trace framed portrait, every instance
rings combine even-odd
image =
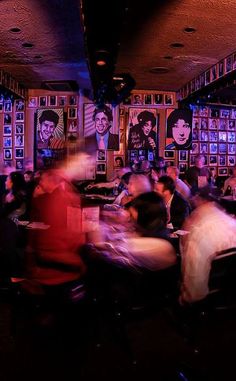
[[[152,94],[145,94],[144,97],[144,103],[145,105],[149,105],[153,104],[153,101]]]
[[[84,114],[83,121],[84,119],[84,127],[85,147],[89,152],[93,152],[98,149],[104,149],[108,150],[119,151],[119,124],[118,120],[119,114],[119,106],[113,107],[109,104],[106,104],[101,107],[96,106],[94,103],[84,104],[83,110]],[[133,109],[138,110],[138,107]]]
[[[219,130],[225,131],[228,130],[228,120],[226,119],[220,119],[219,128]]]
[[[143,95],[141,94],[133,94],[132,97],[132,104],[135,105],[142,105],[143,103]]]
[[[16,121],[20,121],[23,122],[24,120],[24,112],[17,112],[16,111],[15,116]]]
[[[199,124],[200,120],[199,118],[193,118],[192,128],[195,129],[199,129],[200,127],[200,122]]]
[[[200,76],[200,88],[204,87],[205,85],[205,73],[202,73]]]
[[[211,82],[216,80],[217,78],[217,65],[213,65],[211,68],[211,72],[210,77],[211,77],[210,80]]]
[[[200,153],[203,154],[207,154],[208,152],[208,143],[200,143]]]
[[[155,160],[155,151],[148,150],[148,161],[152,162],[153,161]]]
[[[99,161],[105,161],[106,159],[106,150],[97,150],[97,155],[96,160]]]
[[[236,144],[228,144],[228,154],[236,154]]]
[[[192,132],[192,141],[198,141],[199,140],[198,137],[199,139],[199,134],[197,129],[193,129]]]
[[[99,174],[106,174],[106,163],[97,163],[96,166],[96,173]]]
[[[192,149],[190,151],[191,154],[198,154],[199,152],[199,144],[194,142],[192,144]]]
[[[171,149],[186,150],[190,150],[192,142],[192,110],[184,109],[167,109],[166,112],[167,119],[166,132],[166,142],[165,149],[167,150]]]
[[[165,94],[164,97],[164,105],[172,105],[174,104],[173,95],[171,94]]]
[[[195,161],[196,155],[194,155],[190,154],[190,166],[194,166],[195,165]]]
[[[218,165],[221,166],[226,166],[226,155],[218,155]]]
[[[231,109],[230,116],[231,119],[236,119],[236,109]]]
[[[219,146],[219,152],[217,153],[222,154],[226,154],[227,152],[227,144],[225,143],[220,143]]]
[[[218,140],[218,133],[214,131],[209,131],[209,141],[212,142],[217,142]]]
[[[203,130],[207,130],[208,128],[208,119],[206,118],[201,118],[200,129]]]
[[[68,118],[71,119],[77,119],[77,108],[73,107],[69,107],[68,110]]]
[[[219,109],[215,109],[213,108],[211,109],[210,110],[210,117],[213,118],[219,118],[220,114],[220,110]]]
[[[199,109],[199,116],[204,117],[208,117],[209,110],[207,106],[200,106]]]
[[[3,137],[3,147],[6,148],[12,147],[12,137],[8,136],[10,137]]]
[[[58,96],[58,106],[61,107],[65,107],[67,104],[67,96]]]
[[[235,122],[236,122],[235,120],[229,120],[228,127],[229,132],[230,130],[235,131],[236,126]]]
[[[15,134],[24,134],[24,124],[22,123],[16,123],[15,126]]]
[[[228,157],[228,161],[227,165],[230,166],[235,166],[236,164],[236,156],[235,155],[233,156],[234,155],[229,155]]]
[[[11,124],[12,122],[12,118],[11,114],[7,113],[4,113],[4,124]]]
[[[114,156],[114,160],[113,164],[114,168],[120,168],[124,167],[124,157],[122,156]]]
[[[155,101],[153,101],[155,105],[158,105],[163,104],[163,94],[157,93],[158,94],[153,94],[153,100]]]
[[[3,136],[8,136],[12,135],[12,126],[10,125],[4,125],[3,128]]]
[[[236,133],[234,132],[228,132],[228,141],[229,143],[234,142],[236,142]]]
[[[159,116],[156,109],[148,108],[150,109],[144,108],[136,108],[130,107],[128,111],[128,126],[127,130],[128,134],[128,144],[127,146],[129,150],[137,149],[152,150],[157,149],[158,145],[157,139],[158,135],[159,127]]]
[[[203,163],[207,166],[208,165],[208,161],[209,161],[208,155],[204,155],[205,162]]]
[[[24,158],[24,148],[15,148],[15,159],[20,158],[18,159]]]
[[[219,142],[226,142],[227,140],[227,132],[223,131],[219,131],[218,136],[219,134]]]
[[[10,148],[6,148],[8,149],[3,149],[3,156],[4,160],[12,160],[12,149]]]
[[[209,166],[216,166],[217,164],[217,155],[210,155],[209,158]]]
[[[202,130],[200,132],[200,141],[204,141],[207,142],[209,140],[208,131]]]
[[[228,176],[228,168],[226,167],[224,168],[218,168],[218,176]]]
[[[30,108],[34,108],[38,106],[38,97],[29,97],[28,103],[28,107]]]
[[[53,95],[50,95],[48,98],[48,106],[52,106],[53,107],[57,106],[57,96]]]
[[[0,102],[0,113],[4,112],[3,111],[3,103]]]
[[[76,119],[68,119],[67,122],[67,132],[77,132],[78,126],[78,120]]]
[[[23,147],[24,145],[24,135],[20,134],[22,135],[15,135],[15,147]]]
[[[173,166],[175,165],[175,161],[173,160],[165,160],[165,165],[166,167]]]
[[[17,159],[15,163],[16,163],[16,169],[19,170],[23,170],[24,165],[24,161],[20,159]]]
[[[227,73],[233,70],[233,55],[231,55],[225,58],[225,72]]]
[[[222,109],[220,111],[220,118],[229,118],[230,114],[230,110]]]
[[[21,112],[25,110],[25,104],[23,100],[21,99],[19,99],[15,101],[15,111],[17,112]]]
[[[69,106],[75,106],[77,103],[77,97],[74,95],[70,95],[69,98]]]
[[[179,161],[187,161],[188,159],[188,151],[184,150],[180,150],[179,153]]]
[[[179,169],[180,173],[185,174],[183,173],[187,173],[186,172],[188,168],[188,167],[187,163],[179,163]]]
[[[224,74],[224,68],[225,70],[224,65],[224,60],[221,60],[218,64],[218,77],[222,77]]]
[[[209,146],[209,153],[212,154],[217,154],[218,152],[218,144],[216,143],[210,143]]]
[[[39,99],[39,107],[46,107],[47,105],[47,97],[45,96],[40,96]]]
[[[209,70],[208,69],[205,73],[205,85],[208,85],[210,83],[211,79],[211,71]]]
[[[192,108],[192,112],[194,117],[198,116],[199,114],[199,107],[197,105],[193,105]]]
[[[175,150],[165,150],[164,153],[164,158],[169,159],[174,159],[175,157]]]
[[[12,105],[11,101],[5,101],[4,104],[4,112],[12,112]]]

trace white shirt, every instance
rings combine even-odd
[[[178,191],[184,198],[188,200],[191,196],[191,192],[190,189],[181,179],[177,178],[176,181],[175,186],[176,184],[176,191]]]

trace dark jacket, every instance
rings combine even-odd
[[[170,208],[170,221],[175,229],[180,229],[187,216],[190,214],[191,209],[189,204],[187,200],[185,200],[176,190],[174,193]]]
[[[92,153],[96,151],[98,148],[98,144],[96,138],[96,134],[95,134],[85,137],[85,148],[86,152]],[[108,143],[107,150],[113,150],[118,151],[119,149],[119,135],[117,134],[113,134],[109,132]]]

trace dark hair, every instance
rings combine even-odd
[[[173,194],[175,190],[175,184],[174,180],[170,177],[166,175],[164,175],[159,178],[158,182],[164,185],[164,189],[162,190],[169,190],[171,194]]]
[[[40,124],[47,120],[48,121],[50,121],[54,123],[55,125],[55,127],[58,123],[59,119],[59,115],[54,111],[49,109],[50,110],[44,110],[40,116],[39,118],[39,122]]]
[[[115,159],[115,161],[120,161],[121,163],[122,168],[124,165],[123,158],[119,156],[118,155]]]
[[[142,194],[137,197],[132,201],[131,206],[137,211],[138,215],[137,222],[138,226],[142,229],[144,236],[158,236],[158,232],[162,232],[166,229],[167,219],[167,212],[166,208],[165,203],[162,197],[155,192],[147,192]]]
[[[175,124],[180,119],[182,119],[189,124],[191,130],[189,136],[188,141],[183,145],[187,148],[191,143],[192,139],[192,112],[191,110],[187,110],[177,109],[173,111],[172,111],[168,117],[167,120],[167,134],[166,136],[170,138],[174,138],[173,137],[172,131]],[[174,141],[173,140],[174,145],[178,148],[184,147]]]
[[[156,119],[153,113],[149,111],[143,111],[139,113],[137,117],[139,123],[143,126],[147,121],[151,121],[152,126],[153,128],[156,124]]]
[[[129,184],[129,180],[131,176],[133,173],[134,172],[128,172],[126,173],[122,176],[120,180],[126,184],[127,186]]]
[[[95,122],[95,118],[98,113],[102,113],[103,112],[107,117],[109,122],[113,121],[113,119],[112,110],[107,106],[105,105],[101,106],[103,107],[99,106],[94,109],[93,115],[93,119]]]
[[[20,172],[14,171],[9,174],[9,177],[12,182],[12,191],[13,195],[15,195],[19,192],[25,189],[25,182],[23,174]]]

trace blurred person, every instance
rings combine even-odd
[[[182,262],[182,283],[180,301],[182,303],[186,302],[191,303],[202,299],[206,297],[208,293],[208,283],[212,260],[214,259],[218,252],[234,247],[236,247],[236,220],[230,216],[216,204],[213,197],[210,192],[210,187],[201,188],[194,198],[195,204],[195,209],[186,220],[182,228],[189,232],[180,238],[180,247]]]
[[[156,118],[153,112],[147,110],[140,112],[137,116],[138,123],[135,125],[130,127],[128,141],[128,149],[150,149],[154,150],[157,146],[157,135],[155,130],[156,126]]]
[[[132,174],[129,179],[128,188],[128,195],[123,197],[122,200],[121,205],[125,207],[129,206],[131,201],[135,198],[141,194],[152,191],[152,186],[150,181],[148,177],[142,174]]]
[[[159,177],[160,177],[166,174],[166,166],[165,159],[162,157],[160,156],[159,155],[155,161],[155,165],[158,171],[159,175]]]
[[[205,186],[210,180],[211,175],[209,169],[204,165],[205,163],[205,159],[203,155],[196,155],[195,160],[195,165],[189,168],[186,173],[185,179],[186,183],[190,188],[192,194],[193,194],[201,187]]]
[[[187,199],[188,200],[191,196],[191,192],[188,186],[179,178],[179,174],[180,172],[177,166],[169,166],[166,171],[167,175],[173,179],[175,184],[175,188],[177,192],[183,196],[183,198]]]
[[[5,187],[7,192],[5,195],[0,213],[0,217],[6,217],[15,220],[24,215],[26,208],[26,203],[25,205],[26,197],[25,186],[24,175],[19,172],[14,171],[9,173],[6,179],[5,183]]]
[[[229,186],[230,188],[230,193],[232,193],[232,191],[236,186],[236,167],[235,165],[232,169],[232,175],[228,178],[225,180],[223,188],[223,193],[225,194]]]
[[[177,230],[181,228],[186,218],[190,213],[190,206],[188,202],[176,191],[175,182],[171,177],[167,176],[161,176],[155,186],[155,191],[162,196],[165,202],[167,210],[168,220],[168,224],[172,224],[173,228]]]

